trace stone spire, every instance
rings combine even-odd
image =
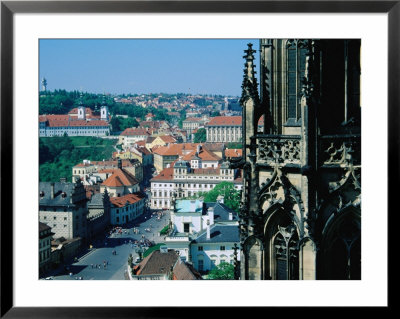
[[[256,72],[255,69],[254,58],[255,60],[254,53],[257,51],[252,49],[252,45],[250,42],[248,45],[248,49],[244,51],[246,55],[242,57],[246,60],[244,66],[245,66],[244,71],[244,76],[242,86],[242,91],[241,104],[243,105],[248,98],[253,98],[254,102],[258,104],[259,100],[258,92],[257,88],[258,88],[257,80],[255,76]]]

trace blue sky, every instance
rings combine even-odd
[[[253,43],[253,48],[257,50],[255,54],[256,71],[259,65],[259,39],[146,39],[142,40],[128,39],[107,39],[103,40],[85,39],[41,39],[39,45],[39,74],[40,80],[45,77],[48,83],[47,89],[83,90],[88,92],[120,94],[125,93],[170,93],[215,94],[240,96],[244,65],[243,55],[248,43]]]

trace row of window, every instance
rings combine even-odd
[[[47,216],[43,216],[43,220],[47,220]],[[53,220],[57,220],[57,217],[55,216],[53,216]],[[67,219],[67,217],[63,217],[63,220],[66,221]],[[46,211],[46,209],[43,210]]]
[[[50,245],[50,239],[45,239],[47,240],[40,240],[39,243],[39,248],[40,248],[44,247],[43,248]]]
[[[197,250],[199,251],[203,251],[203,246],[197,246]],[[220,250],[223,251],[225,250],[225,246],[220,246]]]
[[[50,254],[50,251],[48,250],[44,251],[41,251],[39,255],[39,262],[41,262],[49,258]]]

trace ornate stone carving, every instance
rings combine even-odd
[[[287,163],[300,164],[301,141],[300,138],[288,138],[283,136],[279,138],[272,138],[264,137],[258,139],[258,153],[257,162],[278,163]]]
[[[336,136],[331,138],[323,137],[322,140],[322,146],[323,154],[321,154],[323,159],[323,165],[339,165],[360,164],[361,160],[359,156],[361,153],[360,149],[361,145],[360,137],[356,136],[348,137]]]

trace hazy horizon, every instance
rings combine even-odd
[[[41,89],[41,81],[43,77],[47,79],[47,89],[51,91],[56,89],[75,90],[99,94],[106,93],[116,95],[127,94],[173,94],[182,93],[186,94],[219,95],[237,97],[241,95],[241,86],[243,77],[244,61],[243,57],[248,43],[253,43],[253,49],[258,50],[255,54],[255,65],[259,59],[258,51],[259,43],[258,39],[40,39],[39,44],[39,89]]]

